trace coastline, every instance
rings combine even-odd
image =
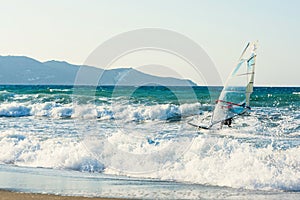
[[[14,200],[18,199],[27,200],[68,200],[123,200],[126,198],[109,198],[95,197],[91,197],[73,196],[63,196],[51,194],[45,194],[31,193],[27,193],[17,192],[6,190],[0,189],[0,200]]]

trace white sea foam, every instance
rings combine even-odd
[[[164,120],[171,119],[175,117],[181,117],[195,115],[200,113],[200,104],[198,103],[189,105],[189,104],[178,105],[166,104],[161,104],[148,106],[144,105],[131,105],[115,104],[111,106],[106,104],[107,105],[98,105],[98,106],[91,104],[80,105],[72,104],[61,104],[53,102],[39,103],[35,103],[31,104],[27,103],[19,103],[14,102],[10,103],[2,103],[0,106],[0,117],[12,117],[35,116],[40,116],[58,118],[82,118],[86,119],[91,118],[99,118],[104,120],[111,119],[130,121],[158,120]]]
[[[33,134],[27,133],[19,133],[17,134],[13,131],[6,131],[1,134],[0,147],[0,163],[5,163],[18,165],[23,166],[37,167],[54,168],[58,168],[71,169],[81,171],[85,171],[100,172],[104,170],[104,165],[94,158],[75,138],[56,138],[41,140]]]
[[[210,136],[207,130],[204,135],[198,135],[192,127],[186,125],[187,117],[200,114],[202,108],[199,103],[178,105],[168,104],[147,105],[131,104],[101,104],[97,105],[89,104],[82,105],[74,104],[62,104],[54,102],[39,103],[5,102],[0,104],[0,124],[2,128],[0,134],[0,163],[20,165],[24,166],[69,169],[81,171],[91,171],[112,174],[120,174],[145,178],[151,178],[230,187],[252,189],[261,189],[300,190],[300,145],[297,141],[293,144],[289,141],[276,142],[276,136],[271,140],[250,139],[254,135],[278,135],[288,132],[290,137],[298,140],[300,134],[299,123],[299,111],[265,109],[265,110],[253,109],[253,113],[245,119],[237,118],[234,122],[234,128],[219,130],[213,133],[226,135],[224,137]],[[100,143],[87,135],[95,133],[105,138],[104,143]],[[181,122],[170,122],[165,120],[181,117]],[[69,120],[60,120],[60,118],[71,118],[78,121],[75,125]],[[250,138],[235,139],[235,135],[248,135]],[[195,137],[194,141],[190,143],[181,141]],[[82,142],[82,133],[85,139],[90,139],[91,143]],[[107,120],[112,120],[117,123],[107,123]],[[183,151],[179,151],[178,146],[183,148]],[[23,116],[36,116],[27,118]]]
[[[176,155],[178,149],[172,148],[171,144],[179,140],[178,136],[175,140],[165,138],[159,139],[152,138],[154,143],[151,142],[137,132],[136,134],[131,134],[113,129],[117,131],[109,135],[105,141],[110,143],[103,143],[103,146],[95,140],[94,146],[86,147],[87,143],[81,143],[79,137],[75,135],[55,135],[45,132],[38,135],[34,133],[9,130],[1,132],[0,139],[0,163],[11,163],[23,166],[71,169],[81,171],[93,171],[119,175],[120,174],[131,176],[152,178],[166,180],[174,180],[184,182],[239,188],[254,189],[267,189],[293,190],[300,191],[300,147],[293,147],[285,149],[278,149],[273,147],[273,143],[257,147],[256,143],[246,142],[242,142],[237,139],[214,137],[207,135],[200,135],[195,138],[191,146],[187,146],[185,152],[181,155]],[[143,167],[150,170],[143,173],[132,173],[120,169],[139,167],[144,164],[148,165]],[[241,130],[235,129],[224,129],[219,134],[239,134]],[[190,127],[186,127],[182,130],[192,134]],[[164,152],[163,156],[157,156],[159,152]],[[135,157],[137,159],[133,167],[132,162]],[[126,153],[119,154],[116,150],[121,151]],[[155,126],[154,122],[148,126]],[[248,132],[248,127],[243,131]],[[101,158],[96,156],[101,154]]]
[[[300,190],[300,147],[284,150],[274,150],[271,145],[264,148],[257,148],[246,143],[241,143],[232,140],[216,138],[206,138],[198,137],[189,151],[179,160],[170,166],[166,166],[160,171],[151,177],[157,177],[168,180],[177,180],[195,183],[251,189],[271,189],[294,190]]]
[[[152,173],[140,174],[128,174],[131,176],[152,178],[166,180],[173,180],[183,182],[195,183],[238,188],[255,189],[266,189],[293,190],[300,191],[300,147],[297,147],[284,150],[277,150],[272,147],[272,144],[259,148],[252,144],[246,143],[242,143],[237,140],[225,138],[211,137],[204,135],[196,138],[188,151],[180,158],[171,162],[165,157],[161,157],[156,162],[164,163],[160,169]],[[113,174],[119,174],[120,172],[107,167],[106,172]],[[168,149],[172,152],[175,149]],[[121,139],[118,136],[116,140]]]
[[[56,89],[50,88],[49,91],[52,92],[67,92],[71,90],[72,89]]]
[[[16,117],[29,116],[30,114],[30,108],[25,106],[21,104],[15,103],[2,103],[4,104],[0,104],[0,116],[5,117]]]

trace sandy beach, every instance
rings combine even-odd
[[[8,191],[4,190],[0,190],[0,200],[16,200],[20,199],[25,200],[122,200],[118,198],[101,198],[83,197],[63,196],[44,194],[25,193],[21,193]]]

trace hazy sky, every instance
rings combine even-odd
[[[256,85],[295,85],[300,86],[300,65],[298,60],[300,47],[300,1],[252,0],[245,1],[239,0],[226,1],[218,0],[204,1],[196,0],[192,1],[186,0],[177,1],[173,0],[153,0],[149,1],[137,0],[104,1],[100,0],[53,0],[49,1],[31,0],[0,0],[0,55],[25,55],[41,61],[52,60],[63,60],[76,64],[82,64],[93,50],[103,42],[120,33],[140,28],[153,27],[172,30],[187,36],[203,47],[215,64],[222,78],[226,79],[236,62],[246,42],[259,39],[259,49],[257,63]],[[189,74],[185,73],[186,78],[189,78]]]

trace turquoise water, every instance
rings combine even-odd
[[[167,103],[177,103],[179,98],[184,102],[189,103],[194,99],[195,94],[197,97],[197,101],[201,103],[208,103],[211,101],[211,97],[218,97],[222,87],[201,87],[197,86],[193,87],[172,87],[156,86],[128,87],[120,87],[107,86],[97,87],[79,86],[75,87],[71,86],[26,86],[2,85],[0,88],[0,102],[22,102],[29,101],[40,102],[55,101],[64,104],[72,102],[72,95],[75,91],[83,96],[104,97],[104,98],[119,97],[130,94],[130,97],[137,100],[144,100],[150,102],[152,101],[160,104]],[[251,97],[251,105],[257,107],[281,107],[289,105],[297,107],[300,101],[299,99],[300,87],[255,87],[253,95]],[[21,97],[23,94],[23,98],[14,98],[17,96]],[[178,95],[177,97],[174,93]]]
[[[218,87],[169,87],[155,86],[129,87],[43,86],[0,86],[0,154],[1,174],[7,178],[23,167],[29,170],[31,174],[40,173],[40,168],[47,168],[46,173],[52,173],[51,170],[58,170],[63,178],[64,173],[74,172],[73,176],[105,176],[134,178],[146,186],[140,187],[140,196],[138,195],[139,190],[129,190],[133,193],[117,193],[113,196],[142,197],[149,186],[148,179],[170,183],[164,191],[171,195],[172,187],[187,188],[178,198],[198,198],[204,190],[208,191],[206,198],[217,199],[214,193],[227,194],[226,198],[241,191],[240,195],[247,193],[266,195],[274,194],[272,198],[278,199],[288,192],[299,197],[300,181],[300,87],[256,87],[251,97],[251,113],[234,119],[232,128],[225,127],[220,130],[218,125],[212,130],[197,130],[186,123],[191,120],[197,123],[208,123],[216,100],[222,88]],[[106,196],[107,194],[86,189],[83,194],[87,196]],[[36,189],[33,183],[31,191],[29,182],[26,191],[59,192],[45,188]],[[23,190],[16,185],[7,185],[2,180],[1,187]],[[73,195],[74,190],[70,189],[59,194]],[[191,188],[193,196],[187,195]]]

